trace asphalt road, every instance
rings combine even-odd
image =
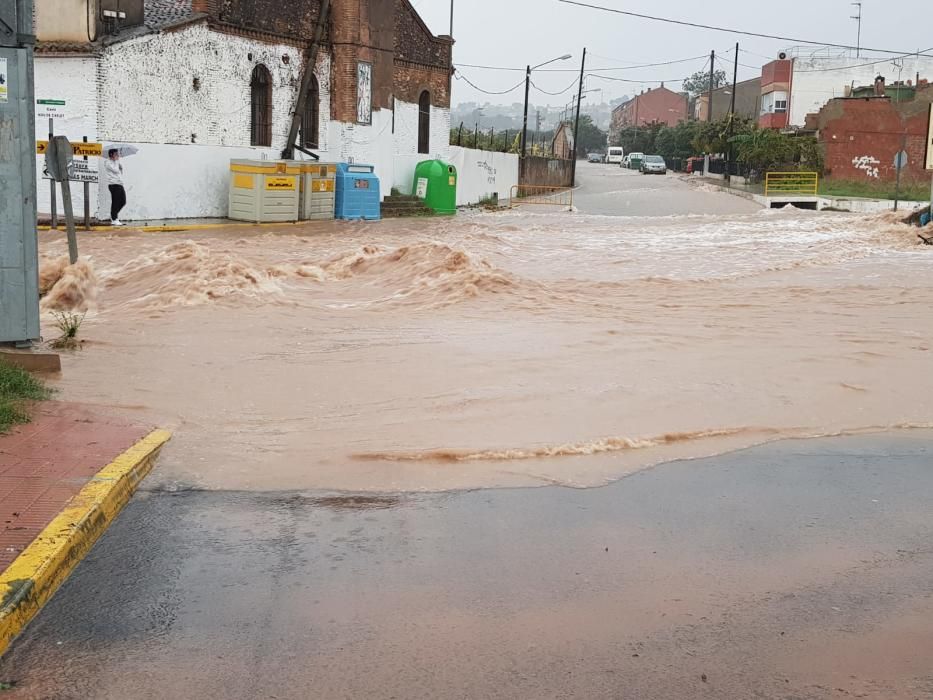
[[[141,492],[0,664],[0,680],[17,683],[9,698],[433,698],[879,698],[933,698],[933,433],[914,433],[777,443],[727,456],[661,466],[602,489],[576,490],[555,487],[412,495],[147,491]]]
[[[720,215],[752,213],[761,209],[759,204],[728,194],[695,187],[683,181],[681,175],[671,172],[666,175],[645,175],[613,165],[580,162],[578,166],[577,177],[579,188],[574,194],[574,204],[580,213],[614,216]]]

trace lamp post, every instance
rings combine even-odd
[[[572,57],[569,53],[560,57],[555,58],[535,66],[528,65],[526,69],[526,78],[523,123],[521,142],[521,156],[523,159],[526,155],[527,133],[528,111],[530,83],[530,79],[532,71],[554,62],[571,59]]]

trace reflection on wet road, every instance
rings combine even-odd
[[[820,699],[851,697],[891,700],[933,697],[933,515],[933,433],[781,443],[707,460],[664,465],[599,490],[555,488],[416,494],[259,493],[150,490],[138,497],[2,662],[0,679],[17,681],[14,698],[226,698],[372,698],[601,698]]]

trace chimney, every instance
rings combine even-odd
[[[211,0],[191,0],[191,7],[192,13],[209,14],[210,10],[209,5]]]
[[[662,88],[662,90],[665,86],[664,82],[662,81],[660,84],[660,88]]]
[[[874,90],[875,96],[880,97],[885,97],[885,79],[882,75],[878,75],[875,80],[874,86]]]

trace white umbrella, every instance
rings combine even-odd
[[[118,150],[118,155],[122,158],[130,156],[138,153],[139,151],[138,147],[129,144],[118,143],[114,144],[105,144],[103,147],[103,154],[106,158],[111,150]]]

